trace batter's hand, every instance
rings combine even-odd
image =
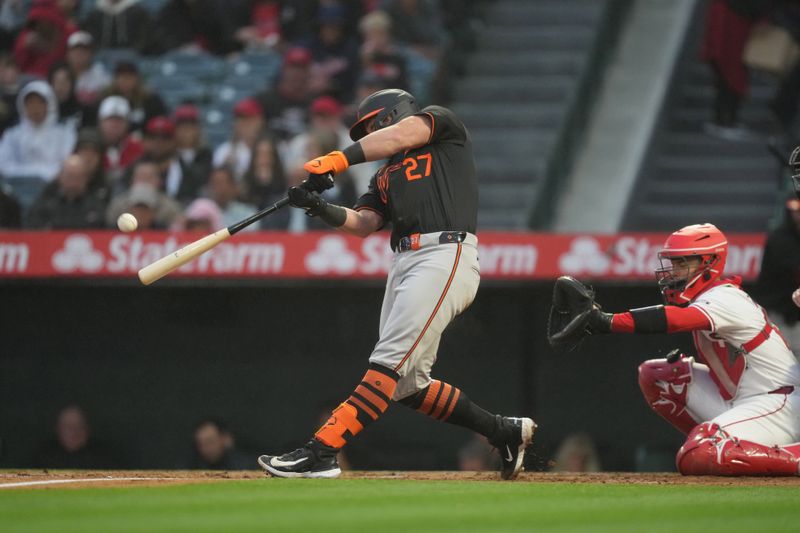
[[[302,183],[300,187],[310,192],[315,192],[320,193],[334,186],[334,179],[330,173],[326,173],[324,174],[309,174],[308,178]]]
[[[302,187],[291,187],[287,193],[291,206],[304,209],[309,213],[313,212],[320,208],[323,201],[324,201],[318,193],[309,190],[301,186]]]
[[[795,305],[799,307],[800,307],[800,288],[797,288],[792,294],[792,300]]]
[[[337,174],[347,169],[350,165],[348,160],[342,151],[334,151],[322,156],[318,157],[309,161],[304,164],[303,168],[311,174]]]

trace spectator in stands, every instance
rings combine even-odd
[[[234,115],[233,134],[231,139],[218,146],[213,155],[213,167],[229,166],[234,170],[237,181],[241,180],[250,165],[253,147],[260,136],[264,127],[263,111],[258,101],[252,98],[247,98],[237,103],[233,110]]]
[[[94,8],[86,17],[82,27],[91,34],[98,48],[126,48],[133,49],[141,53],[147,52],[149,45],[149,32],[152,28],[152,23],[148,10],[139,5],[139,0],[97,0]]]
[[[282,68],[276,83],[272,88],[255,96],[263,110],[264,118],[279,141],[283,141],[301,133],[306,130],[307,108],[314,96],[310,86],[312,57],[308,50],[298,47],[289,49],[284,55]]]
[[[175,124],[175,137],[178,154],[183,164],[196,176],[203,178],[209,175],[212,167],[212,153],[204,138],[198,109],[193,105],[185,104],[176,108],[173,114],[172,119]]]
[[[199,198],[189,204],[182,215],[176,220],[171,229],[178,231],[192,231],[202,233],[211,233],[223,228],[222,214],[219,208],[214,201],[206,198]]]
[[[6,130],[0,142],[0,168],[5,176],[36,176],[49,181],[58,173],[62,163],[73,150],[76,133],[71,124],[58,124],[58,104],[51,88],[45,81],[33,81],[26,85],[19,94],[17,100],[17,108],[21,119],[20,124]]]
[[[359,22],[359,27],[363,40],[360,51],[362,70],[381,80],[385,87],[408,88],[406,56],[392,38],[392,21],[389,15],[382,11],[377,10],[367,15]],[[366,97],[372,93],[366,93]]]
[[[704,59],[712,69],[714,76],[716,93],[715,97],[712,121],[705,124],[704,128],[707,134],[726,140],[739,141],[753,139],[753,133],[739,122],[738,112],[742,101],[749,89],[749,76],[742,59],[746,41],[755,22],[765,14],[768,7],[766,2],[751,2],[739,0],[712,0],[708,7],[702,53]]]
[[[0,229],[16,229],[21,227],[22,221],[22,209],[20,204],[14,196],[0,184]]]
[[[315,94],[332,94],[340,99],[349,100],[353,95],[359,68],[359,56],[358,43],[352,34],[347,34],[344,29],[346,24],[344,8],[337,4],[321,5],[316,17],[317,29],[305,44],[313,58],[311,85]]]
[[[284,170],[276,144],[271,137],[261,137],[257,142],[254,148],[250,167],[244,177],[242,197],[249,203],[261,209],[273,204],[286,195],[287,187]],[[259,229],[285,229],[288,223],[289,211],[284,209],[273,214],[261,220],[259,224]]]
[[[278,0],[253,0],[244,3],[244,9],[243,18],[245,22],[235,31],[235,38],[244,48],[250,50],[273,49],[282,43],[282,14],[284,1]]]
[[[109,96],[102,101],[98,112],[99,129],[104,149],[104,161],[103,166],[113,191],[118,192],[122,187],[122,178],[125,171],[143,154],[143,147],[141,141],[129,131],[129,124],[130,106],[127,100],[120,96]]]
[[[20,79],[20,75],[19,70],[10,54],[0,52],[0,136],[9,127],[13,125],[17,122],[19,117],[16,106],[16,99],[22,85]]]
[[[231,168],[224,166],[213,169],[209,178],[207,188],[209,197],[215,202],[221,211],[223,225],[228,226],[250,216],[256,212],[256,208],[252,205],[244,202],[238,201],[239,191],[237,181]],[[258,225],[250,225],[245,231],[257,230]]]
[[[556,453],[552,470],[559,472],[597,472],[601,470],[601,467],[598,454],[593,441],[588,434],[579,432],[568,435],[561,444]]]
[[[41,468],[68,469],[104,469],[117,467],[117,463],[108,452],[105,447],[96,442],[91,436],[91,430],[84,410],[77,406],[72,405],[66,407],[59,412],[55,429],[56,438],[41,449],[34,460],[34,466]]]
[[[48,80],[53,90],[58,106],[58,119],[59,123],[66,124],[76,130],[82,126],[84,117],[91,112],[77,100],[75,93],[75,79],[73,74],[67,65],[64,62],[55,64],[51,69],[48,76]]]
[[[164,52],[177,49],[192,51],[204,50],[214,54],[227,54],[240,48],[234,37],[235,31],[232,11],[236,10],[235,3],[212,0],[168,0],[160,10],[157,17],[158,25],[156,29],[159,51]]]
[[[89,190],[98,194],[102,197],[107,200],[110,194],[109,184],[107,178],[103,165],[104,150],[100,134],[98,130],[94,128],[84,128],[78,131],[77,140],[74,153],[80,156],[88,168],[89,173],[91,177],[89,183]]]
[[[443,43],[443,38],[446,34],[442,24],[438,3],[433,0],[388,0],[385,5],[385,9],[393,21],[392,32],[395,39],[408,46],[429,59],[438,59]]]
[[[144,157],[157,164],[163,180],[163,189],[169,197],[173,198],[185,205],[198,196],[200,190],[205,182],[205,176],[198,176],[193,173],[191,168],[183,163],[177,152],[175,137],[175,124],[165,116],[158,116],[149,120],[145,129],[144,146]]]
[[[16,63],[22,72],[45,78],[53,64],[63,60],[66,52],[66,45],[69,33],[66,20],[52,0],[36,0],[32,5],[27,17],[25,29],[21,31],[16,40],[14,47],[14,55]]]
[[[55,0],[56,5],[66,22],[66,24],[70,34],[76,32],[78,29],[78,21],[80,4],[80,0]]]
[[[129,121],[132,131],[140,131],[151,118],[167,114],[167,108],[159,95],[146,87],[140,75],[138,67],[134,62],[122,61],[116,65],[112,82],[109,88],[109,94],[125,97],[130,105]]]
[[[794,305],[791,298],[792,293],[800,284],[800,200],[792,198],[786,202],[785,217],[781,225],[769,234],[765,246],[758,282],[759,296],[758,300],[768,312],[771,319],[778,327],[796,355],[800,355],[800,308]]]
[[[196,425],[194,432],[194,442],[195,454],[188,466],[191,469],[214,470],[245,470],[252,469],[252,457],[248,454],[241,452],[236,448],[234,437],[223,422],[217,419],[205,419]]]
[[[72,229],[99,228],[104,226],[105,201],[101,196],[88,190],[91,177],[88,166],[79,155],[70,155],[65,161],[56,181],[48,185],[30,208],[27,223],[28,227],[39,229]]]
[[[163,182],[158,166],[155,162],[144,159],[137,162],[132,168],[131,185],[129,189],[113,199],[106,212],[106,223],[108,227],[116,227],[116,220],[123,212],[131,212],[138,219],[141,229],[165,229],[170,227],[181,213],[181,205],[162,192]],[[139,218],[140,213],[148,223],[143,225],[143,219]]]
[[[100,62],[94,61],[93,37],[88,32],[80,31],[71,34],[67,42],[67,48],[66,61],[76,79],[75,88],[76,97],[81,104],[86,105],[96,104],[111,82],[111,75]]]

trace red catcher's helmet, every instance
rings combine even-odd
[[[661,266],[655,273],[659,288],[667,304],[683,306],[689,303],[722,275],[728,252],[728,244],[725,235],[713,225],[708,223],[688,226],[670,234],[658,256]],[[673,266],[671,259],[677,258],[701,258],[701,265],[697,270],[690,273],[688,267]]]

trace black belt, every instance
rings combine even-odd
[[[400,238],[398,242],[397,249],[398,252],[404,252],[414,250],[418,250],[421,246],[420,237],[421,233],[416,233],[411,235]],[[463,242],[466,238],[468,232],[462,231],[448,231],[439,233],[438,244],[453,244]]]

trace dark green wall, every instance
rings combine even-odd
[[[0,438],[0,466],[25,466],[52,433],[56,412],[67,403],[78,403],[88,410],[95,437],[110,446],[126,467],[178,467],[190,454],[193,423],[209,414],[227,420],[241,447],[256,452],[279,452],[304,441],[316,427],[323,406],[341,402],[359,380],[376,337],[382,286],[184,287],[166,284],[150,287],[76,284],[7,284],[0,287]],[[473,306],[445,332],[434,376],[455,384],[486,409],[514,415],[533,415],[540,426],[530,467],[543,466],[563,437],[576,430],[587,431],[596,439],[606,469],[632,469],[637,446],[673,453],[681,443],[680,435],[649,410],[637,390],[636,367],[642,360],[663,354],[676,345],[688,346],[688,336],[608,337],[593,339],[573,354],[554,354],[546,344],[545,331],[551,284],[482,287]],[[354,466],[364,468],[456,468],[456,449],[468,439],[468,432],[430,420],[394,405],[386,416],[356,440],[349,453]],[[658,302],[654,286],[599,287],[599,299],[611,311]]]

